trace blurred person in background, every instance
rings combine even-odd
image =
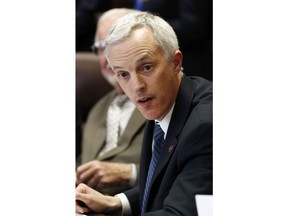
[[[139,181],[139,163],[141,147],[145,122],[144,118],[125,94],[119,85],[107,60],[103,52],[105,47],[105,39],[109,29],[115,20],[129,13],[135,12],[135,9],[119,8],[114,8],[102,14],[98,21],[94,44],[93,48],[98,56],[102,74],[115,89],[108,93],[95,104],[90,111],[86,122],[83,129],[82,142],[82,152],[80,156],[77,160],[78,167],[76,173],[76,185],[83,183],[106,194],[114,194],[137,185]]]
[[[100,15],[106,11],[115,8],[133,8],[133,0],[76,0],[76,29],[75,34],[76,32],[76,52],[91,51],[91,45],[94,41],[94,38],[97,26],[97,21]]]

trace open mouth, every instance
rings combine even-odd
[[[146,98],[143,97],[143,98],[137,100],[137,103],[143,106],[146,105],[150,104],[149,103],[152,99],[153,98],[148,98],[144,97]]]

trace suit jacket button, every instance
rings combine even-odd
[[[168,149],[169,154],[173,149],[174,146],[172,145],[170,145]]]

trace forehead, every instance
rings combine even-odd
[[[120,42],[115,44],[109,45],[109,49],[108,56],[112,57],[112,58],[123,55],[135,54],[143,52],[153,53],[160,49],[159,45],[156,41],[151,30],[148,28],[140,28],[142,29],[138,29],[134,30],[132,34],[127,38]]]

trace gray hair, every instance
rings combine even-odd
[[[105,53],[106,57],[108,56],[109,46],[115,44],[119,43],[130,37],[135,30],[143,28],[148,27],[152,30],[155,41],[164,52],[165,59],[169,59],[175,51],[179,49],[178,40],[176,35],[172,27],[168,23],[158,16],[152,14],[147,12],[133,12],[121,18],[114,24],[110,30],[106,39],[106,44]]]

